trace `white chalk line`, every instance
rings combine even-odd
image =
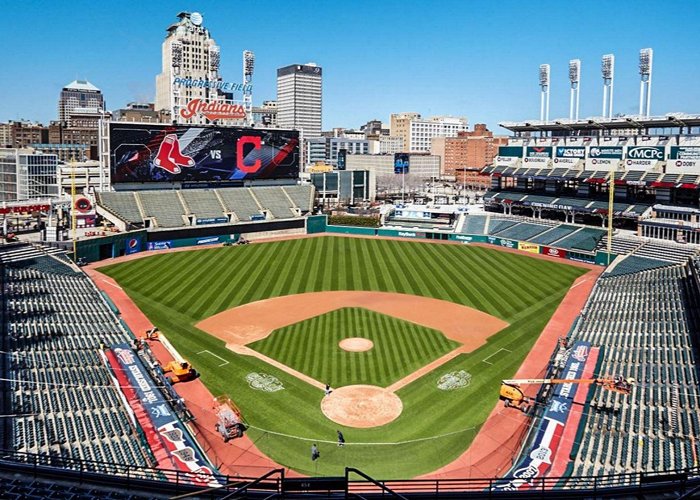
[[[226,365],[230,362],[226,360],[208,350],[204,350],[199,352],[196,354],[200,355],[204,353],[207,353],[217,358],[222,361],[223,361],[223,363],[217,366],[221,367]]]

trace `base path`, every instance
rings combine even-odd
[[[516,457],[530,421],[526,415],[512,408],[506,408],[499,402],[480,429],[467,451],[451,463],[434,472],[420,477],[426,479],[483,478],[496,477],[505,473],[511,466]],[[605,269],[601,267],[596,267],[576,280],[555,312],[517,372],[514,378],[535,378],[543,375],[551,355],[556,347],[559,337],[566,336],[578,315],[583,308],[598,277]],[[524,390],[527,396],[532,397],[537,393],[537,386],[533,385]]]
[[[452,359],[461,353],[471,352],[485,344],[488,338],[509,325],[505,321],[473,308],[442,300],[419,296],[385,292],[347,291],[329,291],[289,295],[257,301],[224,311],[199,322],[196,327],[226,342],[226,347],[237,353],[255,356],[321,389],[325,387],[323,383],[312,379],[247,347],[251,343],[265,338],[277,329],[345,307],[358,307],[405,320],[440,331],[447,337],[458,342],[462,345],[391,385],[387,389],[394,392]]]

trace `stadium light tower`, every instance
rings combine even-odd
[[[569,60],[569,78],[571,87],[570,92],[570,107],[569,120],[578,120],[579,116],[579,100],[580,84],[581,62],[579,59]]]
[[[253,51],[244,50],[243,53],[243,83],[244,87],[243,96],[243,102],[246,115],[246,121],[248,125],[253,125],[252,99],[252,87],[247,91],[248,86],[252,86],[254,68],[255,58]]]
[[[614,74],[615,58],[614,54],[607,54],[602,57],[602,62],[601,67],[603,82],[603,109],[602,114],[603,118],[612,118],[614,82]]]
[[[540,121],[542,121],[546,124],[549,120],[550,86],[550,64],[542,64],[539,68],[539,82],[541,90],[541,106]]]
[[[650,102],[652,78],[653,60],[653,49],[650,48],[640,49],[639,59],[640,89],[639,115],[648,118],[650,115]],[[645,95],[646,97],[646,106],[645,103]]]

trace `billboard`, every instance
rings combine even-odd
[[[230,127],[222,127],[152,124],[134,124],[114,122],[109,124],[111,183],[178,182],[199,183],[226,182],[259,179],[296,179],[299,175],[299,136],[298,131],[271,130]]]
[[[633,160],[665,160],[665,148],[657,146],[628,146],[626,158]]]
[[[670,150],[670,154],[669,158],[676,160],[700,160],[700,146],[671,146]]]
[[[394,174],[409,174],[409,153],[394,153]]]
[[[700,146],[671,146],[670,150],[669,159],[674,161],[669,161],[667,165],[667,173],[678,172],[691,173],[700,173]]]
[[[581,159],[585,158],[585,147],[581,146],[577,147],[562,147],[558,146],[556,149],[556,158],[564,158]]]
[[[525,242],[518,242],[518,249],[522,251],[533,253],[540,253],[540,246],[537,244]]]
[[[514,157],[521,158],[523,155],[523,148],[520,146],[500,146],[498,149],[498,155],[496,156],[503,157]]]
[[[589,157],[596,159],[621,159],[623,156],[623,146],[591,146],[589,149]]]
[[[547,159],[552,157],[553,147],[549,146],[528,146],[526,149],[526,158],[547,158]]]

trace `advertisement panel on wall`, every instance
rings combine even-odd
[[[667,173],[700,173],[700,146],[673,146],[670,148],[669,159],[667,163],[666,168]]]
[[[299,133],[295,131],[254,129],[234,127],[180,126],[157,124],[152,125],[114,122],[109,124],[111,183],[174,182],[214,182],[241,181],[255,179],[296,179],[299,175]]]
[[[540,251],[540,246],[537,244],[530,243],[524,242],[519,242],[518,245],[518,249],[522,251],[530,252],[531,253],[539,253]]]
[[[553,155],[553,147],[549,146],[528,146],[526,149],[524,162],[531,166],[542,167],[549,166]]]
[[[498,155],[496,156],[503,157],[508,157],[523,158],[523,148],[520,146],[500,146],[498,149]]]
[[[544,255],[561,258],[566,258],[567,254],[566,250],[545,246],[541,246],[541,253]]]

